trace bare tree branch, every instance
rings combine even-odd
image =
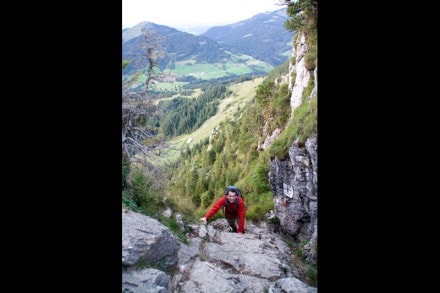
[[[144,89],[142,92],[145,94],[148,90],[150,86],[151,82],[155,81],[160,72],[158,65],[158,59],[165,57],[165,52],[162,48],[162,42],[164,41],[164,37],[160,36],[149,30],[144,27],[141,30],[140,43],[137,47],[135,52],[134,52],[129,55],[132,60],[133,66],[135,70],[139,70],[136,74],[141,74],[135,78],[134,81],[137,81],[142,74],[146,76],[146,79],[144,83]]]
[[[127,160],[132,168],[142,172],[144,176],[150,183],[152,188],[160,188],[163,184],[164,176],[162,166],[157,163],[161,155],[162,150],[169,148],[168,144],[163,136],[158,134],[158,130],[153,121],[157,120],[159,114],[156,106],[148,96],[148,90],[151,82],[153,82],[159,73],[157,60],[165,55],[162,49],[161,51],[160,43],[163,39],[152,32],[142,29],[142,41],[132,60],[134,66],[138,71],[130,77],[123,80],[122,101],[122,128],[121,132],[122,146],[122,155],[124,160]],[[140,92],[135,92],[131,90],[133,86],[137,84],[139,79],[142,75],[146,75],[145,86]],[[132,173],[127,175],[126,182],[130,185]]]

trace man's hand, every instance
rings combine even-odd
[[[206,223],[207,223],[206,217],[201,217],[200,220],[201,222]]]

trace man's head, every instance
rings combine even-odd
[[[236,190],[228,190],[228,192],[226,196],[228,200],[230,203],[234,202],[237,195],[237,194]]]

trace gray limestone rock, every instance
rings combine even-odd
[[[167,293],[169,287],[170,277],[163,272],[155,269],[144,269],[142,270],[123,270],[122,277],[122,292],[127,293],[143,293],[147,292],[152,293]]]
[[[128,267],[144,262],[151,264],[157,264],[165,268],[173,266],[177,261],[177,255],[180,248],[181,244],[169,230],[168,228],[156,220],[141,214],[129,210],[127,213],[122,212],[122,265]]]
[[[315,293],[317,292],[317,288],[311,287],[306,284],[295,278],[286,278],[278,280],[274,284],[270,286],[269,291],[271,293]]]
[[[269,174],[270,182],[274,196],[274,211],[275,215],[280,221],[280,227],[283,232],[290,235],[294,238],[301,242],[306,241],[306,258],[314,264],[317,260],[315,246],[317,240],[318,200],[317,169],[317,137],[311,137],[305,141],[305,147],[300,147],[295,141],[289,149],[287,158],[282,161],[276,158],[271,161]]]

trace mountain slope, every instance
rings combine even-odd
[[[214,130],[220,123],[234,118],[240,110],[244,108],[246,104],[254,97],[255,90],[262,82],[264,78],[260,77],[255,79],[236,84],[230,85],[228,88],[232,93],[221,101],[220,102],[217,113],[208,119],[195,131],[189,134],[184,134],[174,138],[170,142],[171,148],[162,156],[164,160],[175,161],[180,154],[180,150],[185,150],[186,146],[192,147],[198,143],[200,143],[205,139],[209,137]]]
[[[200,36],[195,36],[191,34],[179,31],[173,28],[148,22],[144,22],[136,26],[123,32],[122,59],[131,59],[139,53],[139,45],[142,40],[141,31],[143,27],[159,36],[164,37],[162,44],[164,50],[167,54],[164,59],[159,60],[159,66],[162,71],[171,62],[180,61],[193,58],[193,56],[198,64],[203,62],[210,63],[220,62],[224,60],[228,60],[230,56],[218,43],[206,37]],[[128,65],[125,69],[123,73],[128,73],[134,69],[132,65]]]
[[[255,58],[269,63],[274,66],[278,66],[287,60],[292,46],[292,38],[295,32],[290,32],[283,27],[283,23],[288,19],[284,8],[273,12],[260,13],[248,19],[232,24],[224,26],[218,26],[211,28],[202,35],[211,39],[216,40],[226,45],[231,48],[231,53],[240,52],[251,56]]]

